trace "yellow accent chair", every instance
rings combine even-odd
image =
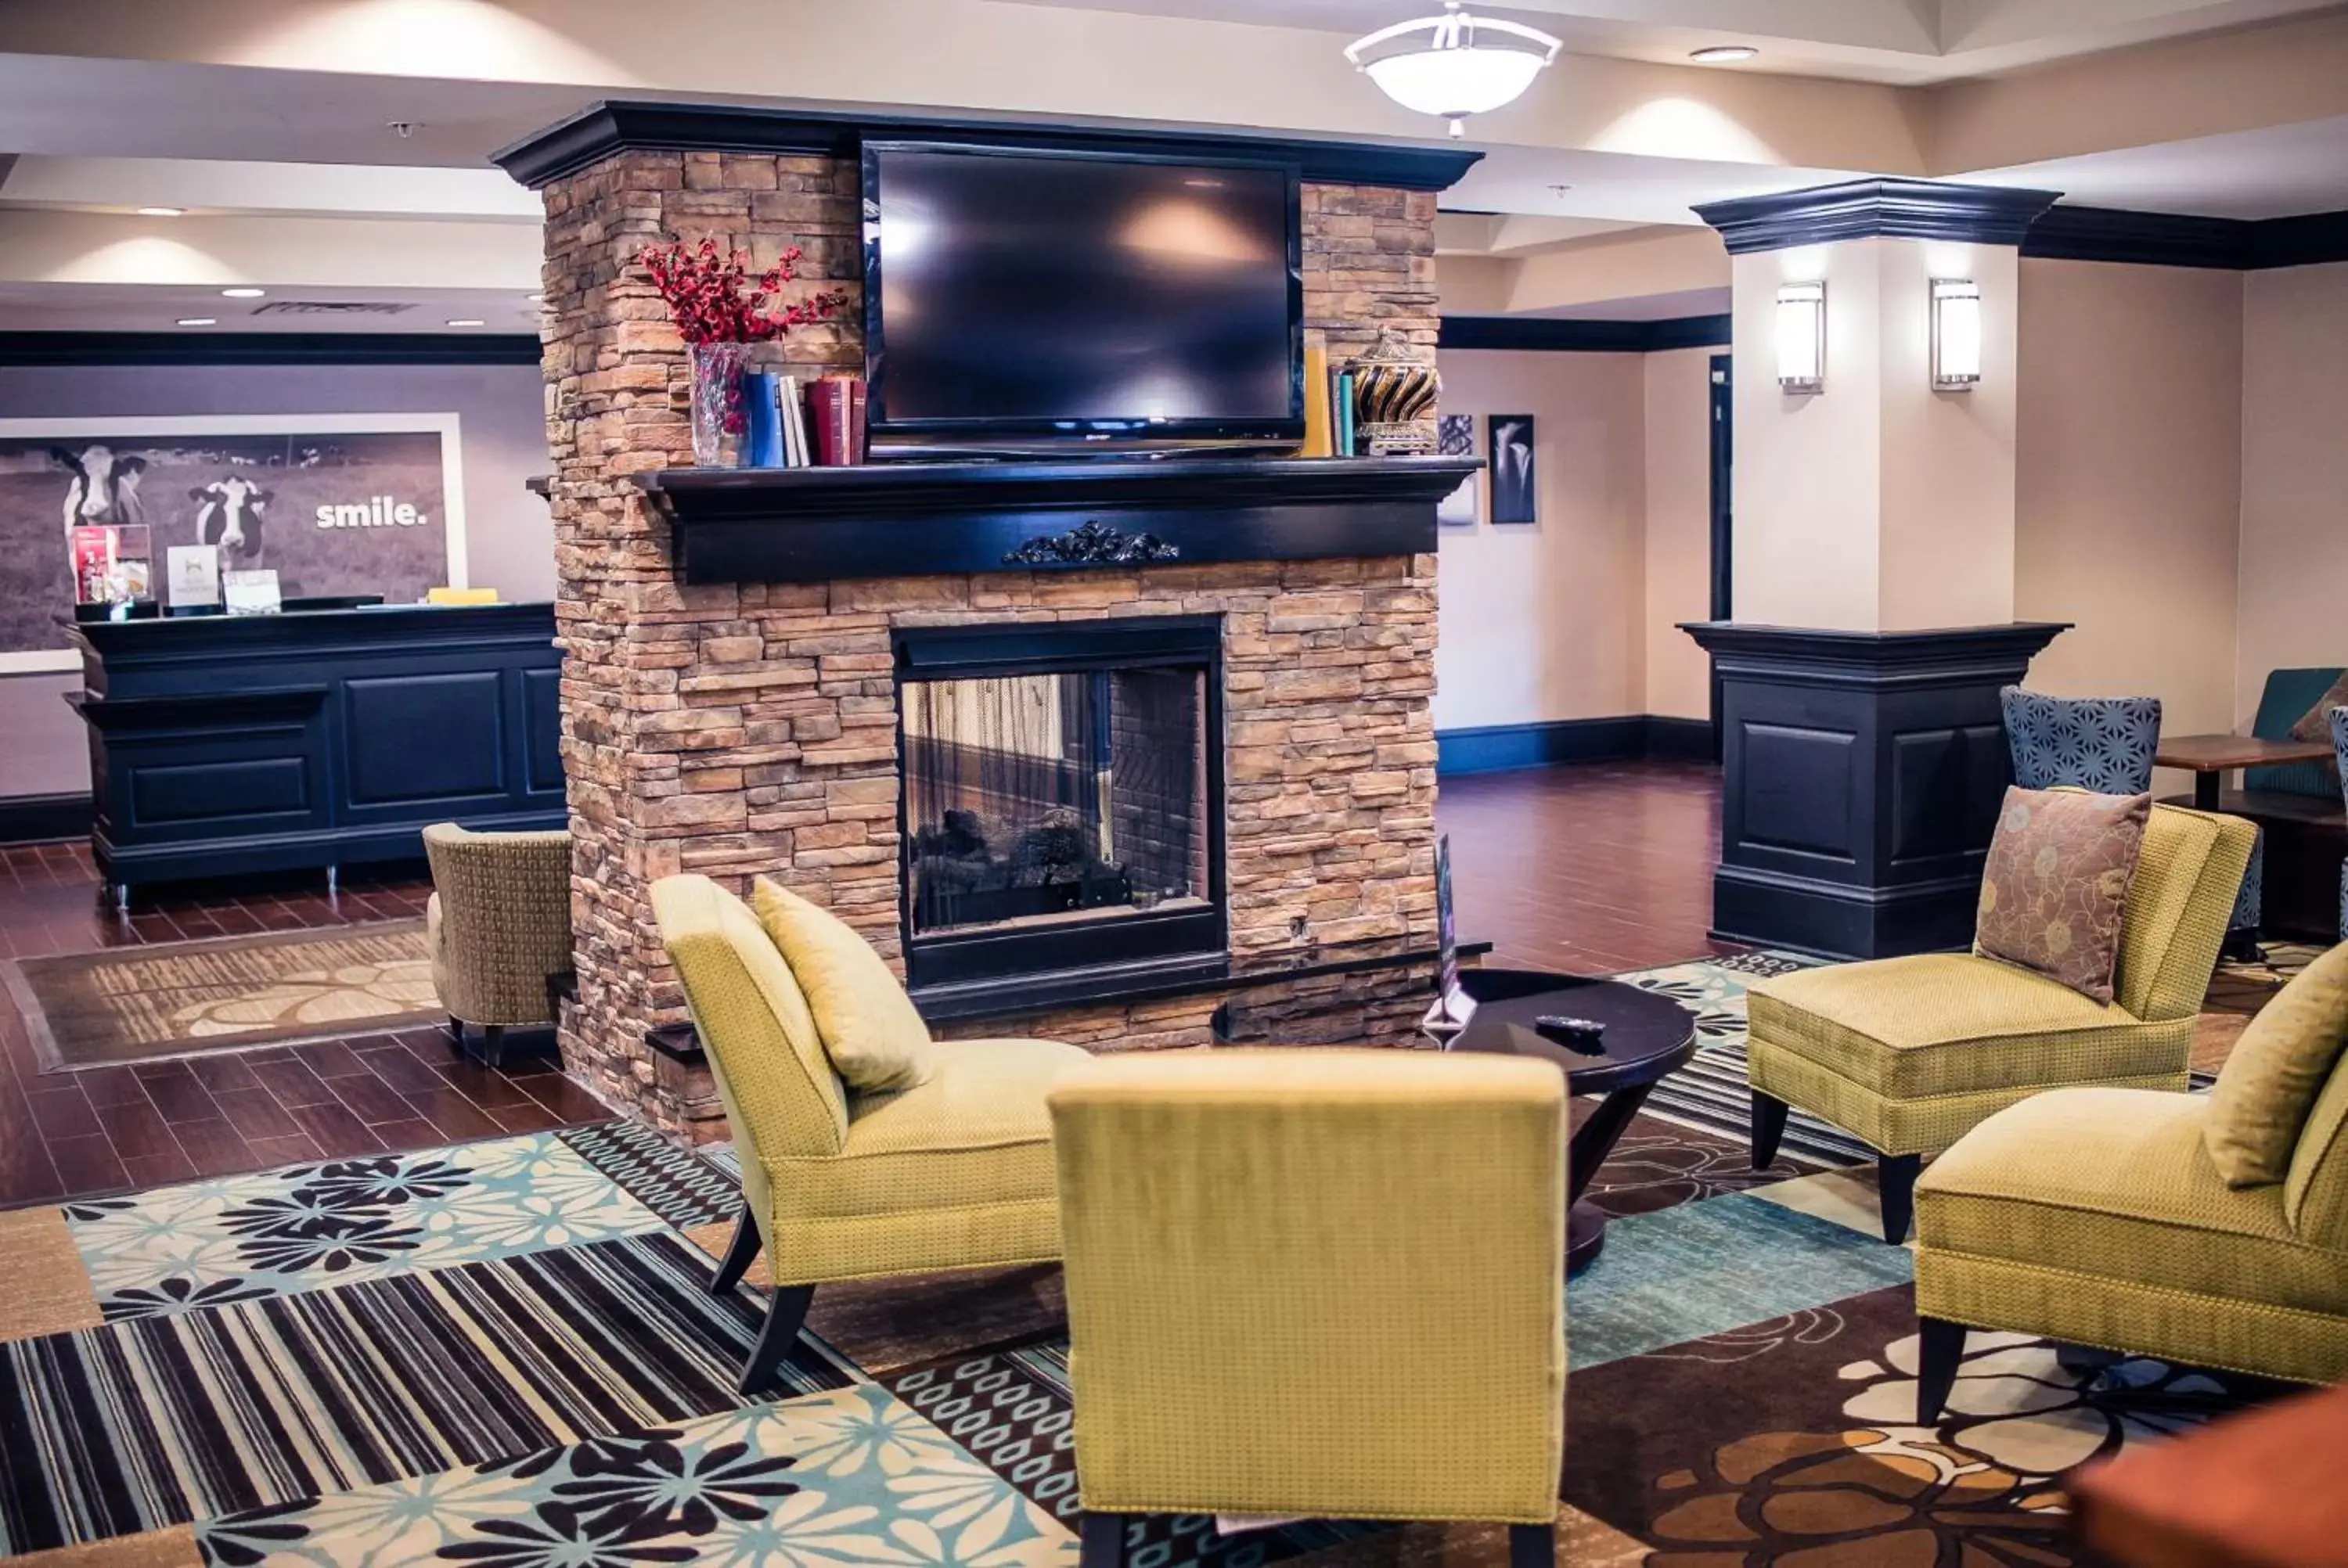
[[[1155,1053],[1098,1058],[1069,1073],[1050,1093],[1065,1249],[1084,1568],[1122,1568],[1133,1514],[1183,1513],[1508,1522],[1512,1565],[1550,1564],[1564,1437],[1565,1083],[1555,1065],[1530,1059],[1329,1049]]]
[[[482,1030],[484,1061],[499,1066],[506,1029],[555,1023],[560,998],[571,981],[574,961],[571,910],[572,838],[566,831],[474,833],[452,822],[424,827],[422,837],[435,890],[426,905],[427,945],[433,982],[458,1050],[467,1049],[469,1026]]]
[[[1921,1157],[1941,1151],[1993,1112],[2052,1088],[2088,1084],[2184,1091],[2194,1027],[2257,832],[2241,819],[2159,804],[2152,807],[2125,909],[2112,1004],[2104,1006],[2039,973],[1976,955],[1935,953],[1812,968],[1756,982],[1748,992],[1752,1162],[1756,1170],[1774,1162],[1790,1105],[1850,1132],[1878,1153],[1884,1239],[1905,1241]]]
[[[746,1396],[765,1390],[800,1328],[819,1282],[1003,1266],[1057,1259],[1060,1241],[1045,1091],[1088,1053],[1075,1046],[1034,1040],[958,1040],[937,1044],[927,1078],[910,1089],[860,1092],[836,1071],[805,990],[756,914],[742,900],[703,876],[664,877],[651,889],[655,918],[719,1091],[742,1170],[744,1204],[733,1242],[709,1287],[713,1296],[730,1292],[763,1248],[775,1283],[767,1317],[740,1381]]]
[[[458,588],[447,586],[437,586],[427,589],[425,602],[428,605],[448,607],[487,606],[499,603],[499,591],[493,588]]]
[[[1921,1332],[1920,1422],[1932,1425],[1950,1396],[1970,1327],[2043,1336],[2061,1342],[2293,1381],[2327,1383],[2348,1378],[2348,946],[2320,958],[2267,1005],[2237,1043],[2211,1094],[2180,1095],[2116,1088],[2071,1088],[2042,1094],[1989,1117],[1937,1160],[1919,1184],[1916,1291]]]

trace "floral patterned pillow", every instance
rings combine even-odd
[[[2126,902],[2150,808],[2150,794],[2110,795],[2071,790],[2035,791],[2012,787],[2007,792],[1988,856],[1977,916],[1975,952],[2035,970],[2101,1004],[2110,1004]]]
[[[2348,706],[2348,673],[2343,673],[2289,731],[2291,738],[2311,743],[2321,743],[2330,740],[2328,712],[2334,707]]]

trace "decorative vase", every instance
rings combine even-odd
[[[695,462],[697,466],[724,466],[726,436],[738,435],[741,425],[740,384],[749,345],[739,342],[712,342],[687,345],[690,366],[690,424]]]

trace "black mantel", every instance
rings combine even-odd
[[[1318,458],[1174,455],[1041,460],[895,463],[787,469],[674,468],[633,476],[651,505],[674,526],[678,573],[685,582],[750,581],[802,582],[923,575],[1417,554],[1437,548],[1436,504],[1480,465],[1479,459],[1416,456]]]

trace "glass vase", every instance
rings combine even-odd
[[[727,464],[728,437],[739,437],[742,426],[741,383],[748,345],[734,341],[688,344],[690,366],[690,423],[695,462],[697,466],[720,466]]]

